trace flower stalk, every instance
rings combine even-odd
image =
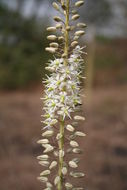
[[[71,183],[71,178],[79,178],[84,177],[84,173],[77,170],[80,159],[79,157],[82,152],[80,148],[80,144],[77,139],[85,137],[85,133],[81,131],[78,126],[80,121],[84,122],[85,118],[80,115],[75,114],[79,109],[82,103],[81,98],[81,87],[82,69],[82,65],[84,61],[82,57],[83,52],[84,47],[79,47],[79,38],[86,33],[82,30],[87,26],[83,23],[77,23],[78,18],[79,20],[78,8],[84,4],[84,1],[77,0],[75,3],[70,0],[57,0],[57,2],[53,2],[53,6],[59,14],[53,18],[55,22],[57,22],[56,26],[51,26],[46,29],[50,34],[46,37],[50,42],[48,47],[46,47],[46,51],[54,54],[54,59],[49,61],[45,69],[51,72],[50,76],[47,76],[44,82],[45,86],[45,94],[43,98],[44,102],[44,108],[43,106],[44,113],[42,122],[44,125],[42,128],[42,139],[37,142],[41,144],[44,150],[42,155],[37,157],[39,163],[44,169],[40,174],[39,180],[44,183],[46,187],[45,190],[51,190],[55,189],[60,190],[66,189],[67,190],[80,190],[85,189],[82,187],[75,187],[75,185]],[[71,159],[68,160],[68,154],[72,155]],[[53,34],[57,31],[57,35]]]
[[[68,31],[69,23],[69,14],[70,0],[67,0],[66,3],[65,8],[66,6],[65,15],[65,43],[64,54],[66,55],[64,59],[64,61],[65,67],[68,63],[69,45],[69,29]],[[60,122],[60,135],[61,137],[59,141],[60,141],[59,144],[59,150],[65,151],[64,150],[64,120],[63,118]],[[59,170],[58,175],[60,178],[60,180],[58,184],[58,190],[62,190],[63,176],[62,172],[63,164],[63,155],[62,158],[60,154],[59,156]]]
[[[67,62],[69,51],[69,29],[68,31],[69,23],[69,14],[70,0],[67,0],[66,3],[66,9],[65,13],[66,17],[65,15],[66,18],[65,23],[65,48],[64,53],[66,56],[65,61],[64,59],[66,65],[67,63]]]
[[[63,157],[60,153],[59,155],[59,168],[58,175],[60,178],[58,185],[58,190],[62,190],[63,176],[62,172],[63,164]],[[59,150],[63,152],[64,150],[64,120],[61,120],[60,125],[60,135],[61,137],[59,141]]]

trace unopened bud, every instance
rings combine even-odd
[[[47,31],[52,32],[56,31],[56,27],[49,27],[48,26]]]
[[[55,2],[54,1],[52,5],[58,12],[60,10],[58,4]]]
[[[61,22],[62,20],[60,17],[56,16],[55,15],[54,20],[57,22]]]
[[[73,161],[69,161],[69,166],[72,168],[77,168],[79,166]]]
[[[60,179],[60,178],[61,177],[57,176],[54,181],[54,184],[57,185],[59,183]]]
[[[75,134],[76,136],[85,137],[87,135],[85,133],[78,131],[76,131]]]
[[[70,25],[69,27],[68,25],[66,28],[67,31],[70,31],[71,29]]]
[[[65,182],[65,187],[68,189],[72,189],[73,187],[73,185],[72,184],[67,182],[66,184]]]
[[[42,134],[43,137],[50,137],[55,133],[51,130],[48,130],[43,133]]]
[[[56,25],[56,29],[61,29],[62,27],[62,23],[57,23]]]
[[[70,141],[70,145],[75,148],[79,146],[77,142],[75,141]]]
[[[52,161],[51,166],[50,164],[49,169],[52,169],[57,166],[57,162],[56,161]]]
[[[51,40],[56,40],[58,38],[54,35],[50,35],[46,37],[48,38],[46,39]]]
[[[60,41],[64,41],[64,37],[63,36],[59,36],[61,37],[58,37],[59,42]]]
[[[73,41],[71,44],[72,47],[74,47],[79,44],[78,43],[77,41]]]
[[[76,31],[75,34],[75,36],[80,36],[85,34],[85,32],[81,30],[80,31]]]
[[[44,182],[44,183],[48,181],[48,178],[46,177],[38,177],[37,179],[42,182]]]
[[[85,117],[76,115],[75,117],[74,115],[74,120],[80,120],[84,121],[85,119]]]
[[[50,174],[51,173],[50,170],[45,170],[39,174],[41,175],[39,176],[45,176]]]
[[[67,54],[66,56],[66,53],[63,53],[62,56],[62,58],[66,58]]]
[[[77,23],[77,27],[81,28],[85,28],[87,25],[84,23]]]
[[[77,40],[79,39],[79,36],[73,36],[75,37],[72,39]]]
[[[71,125],[67,125],[66,128],[68,131],[73,132],[74,131],[74,127]]]
[[[49,140],[47,139],[42,139],[36,142],[39,144],[45,144],[49,143]]]
[[[59,44],[54,42],[52,43],[50,43],[50,47],[57,48],[58,48]]]
[[[75,4],[76,7],[79,7],[83,5],[84,3],[84,1],[77,1]]]
[[[64,1],[61,6],[63,10],[66,10],[66,5],[65,7]]]
[[[51,47],[47,47],[46,49],[45,47],[45,50],[51,53],[55,53],[56,51],[56,49]]]
[[[72,10],[72,12],[71,10],[72,14],[77,14],[78,13],[77,10]]]
[[[72,16],[72,20],[76,20],[81,16],[78,14],[76,14]]]

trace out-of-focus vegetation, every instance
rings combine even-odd
[[[93,25],[102,25],[106,23],[104,22],[107,22],[110,18],[112,16],[111,9],[109,2],[106,0],[96,0],[96,3],[95,0],[89,0],[87,1],[86,2],[86,6],[84,6],[84,8],[81,12],[82,17],[84,17],[86,21],[87,22],[88,22]]]
[[[44,76],[44,65],[47,54],[45,54],[44,47],[45,47],[47,42],[46,39],[46,35],[43,31],[43,37],[42,35],[42,31],[45,27],[43,24],[41,29],[40,29],[35,18],[34,17],[30,18],[24,18],[18,11],[12,10],[11,10],[1,4],[0,7],[0,89],[4,88],[11,89],[19,88],[27,86],[32,82],[32,83],[36,83],[40,78]]]
[[[0,0],[0,89],[13,89],[24,88],[36,84],[38,85],[45,74],[45,64],[50,56],[44,50],[47,45],[46,35],[47,35],[45,28],[48,24],[48,18],[42,19],[41,20],[37,19],[37,15],[35,13],[35,9],[37,13],[37,11],[42,4],[44,2],[48,3],[48,1],[40,0],[36,1],[34,9],[32,14],[28,17],[23,16],[23,12],[25,4],[28,0],[22,0],[24,1],[17,0],[17,9],[10,9],[7,5],[3,3],[4,1]],[[127,44],[126,40],[122,40],[111,39],[101,36],[97,36],[95,40],[95,54],[92,65],[93,63],[94,70],[92,79],[96,85],[101,84],[122,83],[127,82],[126,68],[127,52]],[[99,1],[90,0],[85,2],[87,3],[82,12],[82,18],[87,22],[89,26],[92,25],[97,28],[109,21],[111,17],[111,9],[110,5],[107,0]],[[92,56],[90,51],[89,52],[89,57]],[[10,3],[8,0],[5,1]],[[89,65],[89,59],[88,62]]]
[[[95,54],[96,54],[94,62],[94,69],[95,67],[94,76],[94,84],[97,85],[99,84],[100,85],[123,84],[127,82],[127,39],[111,39],[99,36],[97,36],[96,39],[96,47]]]

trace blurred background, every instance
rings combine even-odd
[[[44,50],[47,45],[46,34],[46,27],[52,24],[52,16],[56,14],[51,6],[51,0],[0,0],[0,190],[29,190],[42,189],[42,186],[36,179],[41,169],[36,160],[36,156],[40,154],[43,150],[35,143],[40,137],[41,128],[40,123],[40,119],[42,103],[39,98],[43,93],[43,86],[41,82],[46,73],[44,69],[45,63],[50,57]],[[88,25],[85,36],[82,40],[83,44],[87,44],[87,49],[88,55],[85,59],[85,75],[87,79],[85,83],[84,93],[87,97],[83,101],[83,113],[86,117],[86,123],[82,124],[84,131],[88,134],[85,141],[81,142],[85,152],[84,151],[82,166],[86,174],[86,180],[81,182],[90,190],[127,190],[127,97],[127,5],[127,0],[86,0],[85,6],[81,10],[81,20]]]

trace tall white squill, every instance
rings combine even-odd
[[[79,178],[84,177],[84,173],[78,170],[78,165],[80,160],[78,154],[81,154],[80,144],[77,141],[78,136],[82,138],[86,135],[81,131],[79,131],[76,125],[80,121],[84,122],[85,118],[82,116],[76,114],[77,110],[81,105],[81,90],[82,66],[84,62],[82,56],[84,48],[80,46],[78,41],[81,36],[85,34],[84,29],[86,26],[86,24],[77,22],[78,18],[79,20],[78,8],[84,4],[83,0],[74,1],[70,0],[57,0],[57,2],[53,2],[53,7],[57,10],[57,16],[53,17],[57,25],[46,28],[50,35],[46,37],[50,42],[48,47],[46,47],[46,51],[54,54],[53,59],[48,61],[46,69],[52,73],[48,76],[44,82],[45,84],[45,96],[43,97],[44,103],[44,107],[43,107],[45,114],[41,117],[43,117],[42,138],[38,142],[44,149],[43,154],[37,157],[41,166],[43,170],[38,178],[45,186],[45,190],[59,190],[66,189],[81,190],[85,187],[78,187],[71,183],[72,178]],[[68,159],[68,154],[71,155]]]

